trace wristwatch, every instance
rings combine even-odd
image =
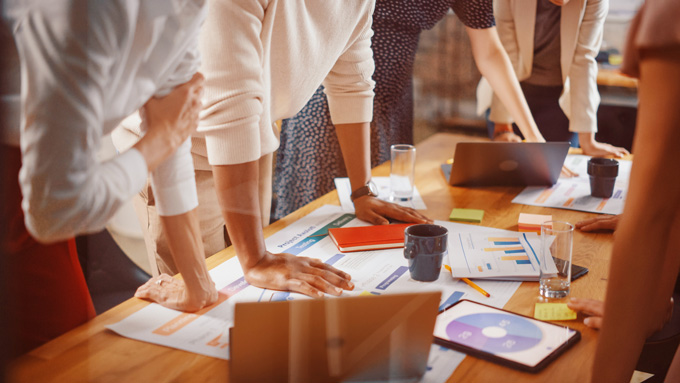
[[[370,179],[365,185],[357,189],[352,192],[350,197],[352,202],[361,197],[368,195],[368,196],[377,197],[378,195],[378,188],[375,183]]]

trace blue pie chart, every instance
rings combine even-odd
[[[543,339],[543,333],[538,326],[524,318],[501,313],[478,313],[463,316],[453,320],[446,326],[446,333],[450,340],[463,345],[495,354],[517,352],[526,350],[535,346]]]

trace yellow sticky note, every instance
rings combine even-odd
[[[550,320],[554,321],[567,320],[573,320],[577,318],[577,313],[568,308],[566,303],[536,303],[535,306],[534,318],[541,320]]]

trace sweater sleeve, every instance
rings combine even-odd
[[[242,163],[258,159],[261,155],[260,119],[264,109],[264,98],[265,90],[262,70],[263,48],[260,38],[265,10],[262,0],[210,1],[208,16],[201,32],[200,49],[203,55],[201,71],[206,78],[203,109],[198,132],[205,137],[205,141],[208,160],[211,165],[222,165]]]
[[[125,19],[125,11],[112,2],[103,2],[96,5],[107,9],[91,9],[79,18],[67,15],[69,11],[48,6],[38,7],[25,15],[17,25],[15,36],[21,60],[22,72],[23,125],[21,134],[22,166],[20,173],[20,185],[24,198],[22,204],[27,228],[32,235],[42,242],[58,241],[80,234],[101,230],[122,204],[143,187],[147,173],[147,166],[139,151],[131,150],[106,162],[98,163],[95,155],[100,146],[103,129],[104,90],[115,58],[119,39],[117,23]]]
[[[374,70],[374,64],[370,40],[373,34],[371,27],[372,11],[367,13],[367,17],[357,38],[339,58],[323,83],[328,100],[330,114],[333,124],[371,122],[373,114],[374,82],[372,78]]]

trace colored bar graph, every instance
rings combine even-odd
[[[573,203],[575,199],[572,197],[573,198],[569,198],[563,205],[563,207],[570,207]]]
[[[488,252],[503,251],[507,251],[520,250],[524,251],[524,248],[521,246],[517,246],[513,247],[502,247],[488,248],[484,248],[484,251]]]
[[[529,260],[528,256],[526,254],[524,255],[506,256],[502,256],[500,257],[502,261],[506,261],[525,260]]]
[[[524,249],[520,249],[522,250],[509,250],[503,251],[507,254],[520,253],[525,253]]]
[[[524,260],[515,260],[516,264],[520,265],[525,264],[531,264],[531,261],[528,259]]]
[[[509,242],[511,241],[506,241],[504,242],[494,242],[492,243],[496,246],[503,246],[516,245],[520,245],[520,243],[519,241]]]
[[[487,269],[492,270],[491,264],[489,263],[486,264],[487,268]]]
[[[483,272],[483,268],[481,266],[477,266],[479,272]]]
[[[489,237],[488,240],[490,242],[508,242],[519,243],[519,239],[516,237]]]

